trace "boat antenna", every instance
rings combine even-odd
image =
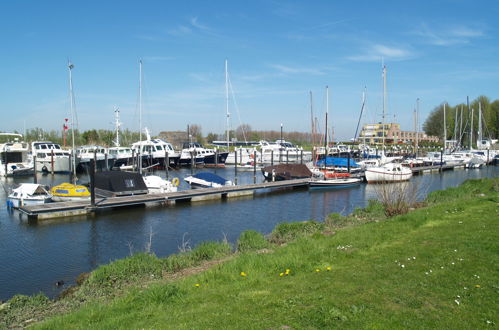
[[[324,159],[326,163],[326,159],[328,152],[327,148],[328,146],[328,118],[329,100],[329,89],[327,85],[326,88],[326,105],[325,124],[325,133],[324,138],[325,150]]]
[[[383,79],[383,103],[382,122],[382,141],[383,147],[384,149],[385,141],[385,126],[384,128],[385,120],[385,116],[387,108],[386,105],[386,98],[387,100],[386,93],[386,65],[383,64],[383,69],[382,73]]]
[[[75,139],[75,129],[74,125],[75,117],[74,111],[75,113],[75,105],[73,89],[72,76],[72,70],[75,66],[68,60],[69,82],[70,101],[71,119],[72,146],[72,166],[73,178],[73,182],[75,185],[77,180],[76,173],[76,160]]]

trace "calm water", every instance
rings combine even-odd
[[[6,208],[4,189],[0,189],[0,262],[2,268],[0,275],[0,300],[5,300],[16,294],[33,294],[41,291],[53,298],[62,290],[73,283],[79,273],[91,271],[99,265],[128,256],[132,252],[144,251],[152,231],[152,250],[159,258],[177,252],[184,241],[192,247],[205,240],[222,240],[225,236],[231,242],[235,242],[243,230],[252,229],[267,234],[279,223],[312,219],[322,220],[331,212],[349,213],[356,207],[364,207],[368,200],[376,197],[375,186],[363,184],[357,187],[349,189],[322,191],[309,191],[305,188],[275,192],[261,192],[254,196],[228,200],[178,204],[174,206],[148,206],[106,211],[95,216],[83,216],[53,220],[29,221],[17,212],[9,212]],[[499,175],[499,168],[491,166],[480,170],[458,170],[413,177],[411,182],[420,186],[426,192],[458,185],[467,178],[492,177]],[[66,175],[38,176],[39,183],[53,185],[67,180]],[[19,182],[29,182],[33,178],[3,178],[1,184],[7,188]],[[253,172],[238,172],[239,184],[253,183]],[[234,169],[216,169],[218,175],[234,180]],[[190,174],[190,170],[170,171],[170,177],[184,177]],[[54,283],[61,280],[65,282],[65,287],[56,287]],[[261,183],[263,176],[257,172],[257,181]],[[180,189],[187,189],[186,184],[182,183]],[[82,177],[83,183],[89,179]]]

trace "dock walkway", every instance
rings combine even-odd
[[[257,190],[266,189],[293,188],[308,185],[310,179],[296,179],[292,180],[260,183],[236,186],[226,186],[218,188],[212,188],[192,189],[169,193],[155,194],[146,194],[118,197],[95,198],[95,206],[91,205],[90,201],[72,202],[58,202],[26,206],[21,207],[19,210],[30,217],[40,219],[82,215],[103,209],[110,208],[123,207],[153,202],[186,201],[197,201],[213,199],[227,198],[251,195]]]

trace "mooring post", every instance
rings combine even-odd
[[[94,150],[94,155],[93,159],[91,159],[90,181],[91,202],[91,206],[94,207],[95,207],[95,181],[96,161],[96,150]]]
[[[194,162],[194,158],[193,151],[190,151],[191,161],[191,175],[193,174]]]
[[[165,158],[164,162],[166,178],[168,181],[169,177],[169,155],[168,151],[165,150]]]
[[[286,155],[286,164],[290,163],[289,162],[289,150],[287,150]]]
[[[300,164],[303,164],[303,150],[301,150],[300,153]]]
[[[234,184],[237,185],[237,164],[238,166],[237,157],[237,150],[234,151],[235,155],[235,165],[234,170],[235,168],[235,173]]]
[[[218,148],[215,148],[215,168],[219,167],[218,166]]]
[[[487,149],[487,160],[486,165],[490,164],[489,163],[489,151],[490,151],[488,147]]]
[[[34,176],[33,180],[34,178],[34,183],[37,184],[37,174],[36,159],[37,158],[36,155],[33,155],[33,164]]]
[[[443,161],[443,148],[441,148],[440,155],[440,172],[442,171]]]
[[[351,160],[350,150],[348,151],[347,162],[347,170],[349,174],[350,172],[350,158]]]
[[[253,178],[254,184],[256,184],[256,172],[257,156],[257,152],[258,151],[254,150],[253,159],[253,175],[254,173]]]
[[[135,168],[135,149],[132,149],[132,159],[131,157],[132,172]]]
[[[51,173],[53,176],[54,172],[54,149],[51,149]]]
[[[105,155],[105,167],[107,172],[109,169],[109,165],[108,161],[109,161],[108,153],[106,150]]]
[[[273,166],[274,152],[275,151],[271,150],[271,166]]]
[[[239,161],[242,166],[242,148],[239,149],[239,154],[240,158]]]

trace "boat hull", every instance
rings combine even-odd
[[[412,177],[412,172],[403,173],[399,173],[385,172],[380,170],[374,169],[367,169],[365,172],[366,181],[369,183],[398,182],[407,181]]]

